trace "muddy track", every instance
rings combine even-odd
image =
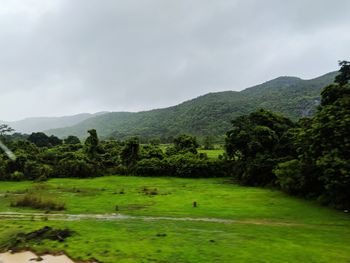
[[[256,220],[249,219],[245,220],[236,220],[216,218],[198,217],[177,217],[155,216],[135,216],[120,214],[75,214],[53,213],[30,213],[8,212],[0,212],[0,220],[8,220],[41,221],[45,220],[60,221],[72,221],[87,220],[106,221],[129,220],[157,221],[167,220],[170,221],[188,221],[207,222],[227,224],[244,224],[263,225],[286,226],[305,226],[302,224],[293,223],[277,221],[261,220],[256,219]]]

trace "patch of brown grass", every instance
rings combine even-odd
[[[17,198],[13,203],[12,201],[11,206],[16,207],[27,207],[35,209],[53,210],[58,211],[65,210],[65,204],[56,201],[47,197],[42,196],[31,193],[29,193]]]

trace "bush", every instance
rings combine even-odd
[[[29,179],[34,180],[38,178],[42,175],[42,168],[39,163],[38,163],[35,161],[28,160],[30,161],[26,161],[24,167],[24,175],[26,179]]]
[[[170,166],[167,160],[161,160],[157,158],[153,158],[149,159],[143,159],[137,162],[137,164],[133,171],[134,174],[142,176],[170,176],[173,174],[173,170]]]
[[[254,158],[246,159],[243,164],[242,161],[237,161],[242,164],[238,170],[241,174],[236,175],[236,179],[238,179],[242,185],[257,186],[276,185],[276,176],[271,172],[277,163],[277,160],[264,155],[258,155]]]
[[[319,198],[323,203],[331,205],[341,209],[350,209],[350,167],[349,160],[343,158],[337,154],[337,151],[333,151],[333,152],[326,154],[317,160],[317,165],[322,172],[322,176],[318,177],[324,188]]]
[[[60,203],[49,198],[33,194],[34,193],[29,193],[19,198],[15,201],[11,203],[11,206],[16,207],[27,207],[35,209],[39,209],[52,210],[60,211],[65,209],[65,207],[64,203]]]
[[[13,181],[19,181],[24,180],[24,174],[22,172],[17,171],[13,172],[10,176],[10,180]]]
[[[194,178],[215,177],[219,177],[228,176],[231,169],[231,162],[229,162],[218,160],[213,160],[203,159],[196,155],[189,153],[185,154],[173,155],[162,160],[156,158],[148,159],[143,159],[139,161],[131,173],[142,176],[172,176]]]
[[[299,194],[302,192],[305,185],[305,181],[301,170],[301,165],[299,161],[299,160],[294,159],[289,161],[278,164],[274,171],[273,171],[277,178],[277,182],[283,191],[284,191],[291,194]]]
[[[58,164],[56,173],[57,173],[59,177],[77,177],[82,178],[98,176],[100,174],[98,170],[98,167],[93,165],[85,160],[81,159],[72,159],[66,158],[61,160]]]

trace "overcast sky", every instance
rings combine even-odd
[[[170,106],[209,92],[229,90],[240,90],[282,75],[290,75],[305,78],[312,78],[337,69],[337,60],[350,59],[350,0],[133,0],[0,0],[0,120],[17,120],[25,117],[70,115],[83,112],[114,111],[135,111]]]

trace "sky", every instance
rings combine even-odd
[[[189,0],[34,0],[0,0],[0,119],[8,121],[37,116],[62,116],[85,112],[114,111],[137,111],[170,106],[210,92],[233,90],[238,91],[280,76],[297,76],[307,80],[338,69],[338,60],[350,60],[350,0],[344,0]]]

